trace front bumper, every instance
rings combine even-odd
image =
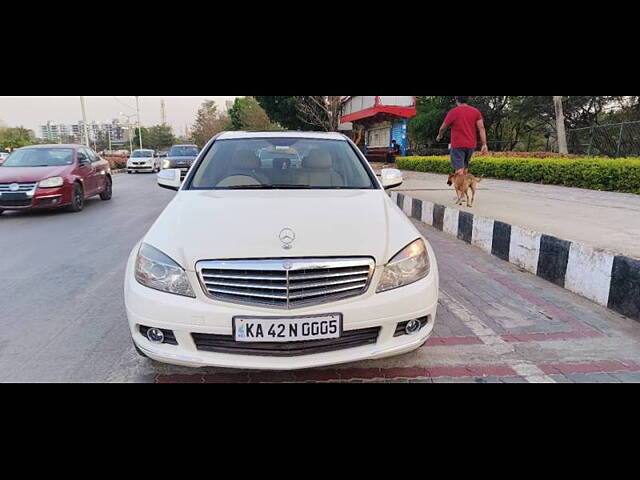
[[[154,164],[150,165],[127,165],[127,170],[130,171],[149,172],[153,172],[156,168],[157,167]]]
[[[72,186],[66,184],[61,187],[55,188],[43,188],[37,187],[35,191],[32,195],[27,195],[24,200],[14,201],[3,200],[3,195],[0,195],[0,209],[5,210],[24,210],[47,209],[54,209],[71,203],[72,190]]]
[[[426,278],[407,286],[381,293],[374,293],[381,273],[381,268],[377,268],[368,291],[362,295],[331,303],[289,310],[281,310],[233,304],[213,300],[205,296],[194,272],[187,272],[196,295],[195,299],[160,292],[141,285],[134,278],[135,247],[129,259],[125,280],[125,306],[133,340],[140,349],[152,359],[167,363],[193,367],[213,366],[234,368],[283,370],[316,367],[368,359],[375,359],[408,352],[421,346],[431,334],[436,315],[438,294],[438,276],[437,265],[430,248],[431,272]],[[343,315],[343,331],[380,327],[376,343],[326,352],[282,357],[211,352],[197,349],[191,333],[204,333],[220,335],[232,335],[232,317],[237,315],[282,317],[339,313]],[[178,345],[152,343],[139,332],[139,325],[173,330]],[[429,316],[429,321],[416,334],[394,336],[397,323],[418,318]]]

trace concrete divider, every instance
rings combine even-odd
[[[398,207],[408,216],[439,229],[538,276],[635,320],[640,320],[640,260],[556,237],[492,219],[475,215],[469,211],[461,210],[412,197],[401,192],[391,191],[390,195]]]

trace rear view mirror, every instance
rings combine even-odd
[[[181,169],[165,169],[167,170],[162,170],[157,174],[158,184],[161,187],[169,189],[179,191],[181,184]]]
[[[403,183],[403,179],[401,170],[391,168],[387,169],[381,169],[381,182],[384,188],[387,189],[392,188],[398,186]]]

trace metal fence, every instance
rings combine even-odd
[[[611,124],[588,127],[570,130],[567,131],[567,144],[569,152],[573,154],[615,157],[636,156],[640,156],[640,121],[631,122]]]

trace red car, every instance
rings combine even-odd
[[[69,210],[76,212],[83,209],[85,199],[99,194],[102,200],[110,200],[112,196],[112,183],[110,165],[92,150],[82,145],[36,145],[19,149],[13,152],[0,167],[0,214],[5,210],[49,209],[66,206]]]

